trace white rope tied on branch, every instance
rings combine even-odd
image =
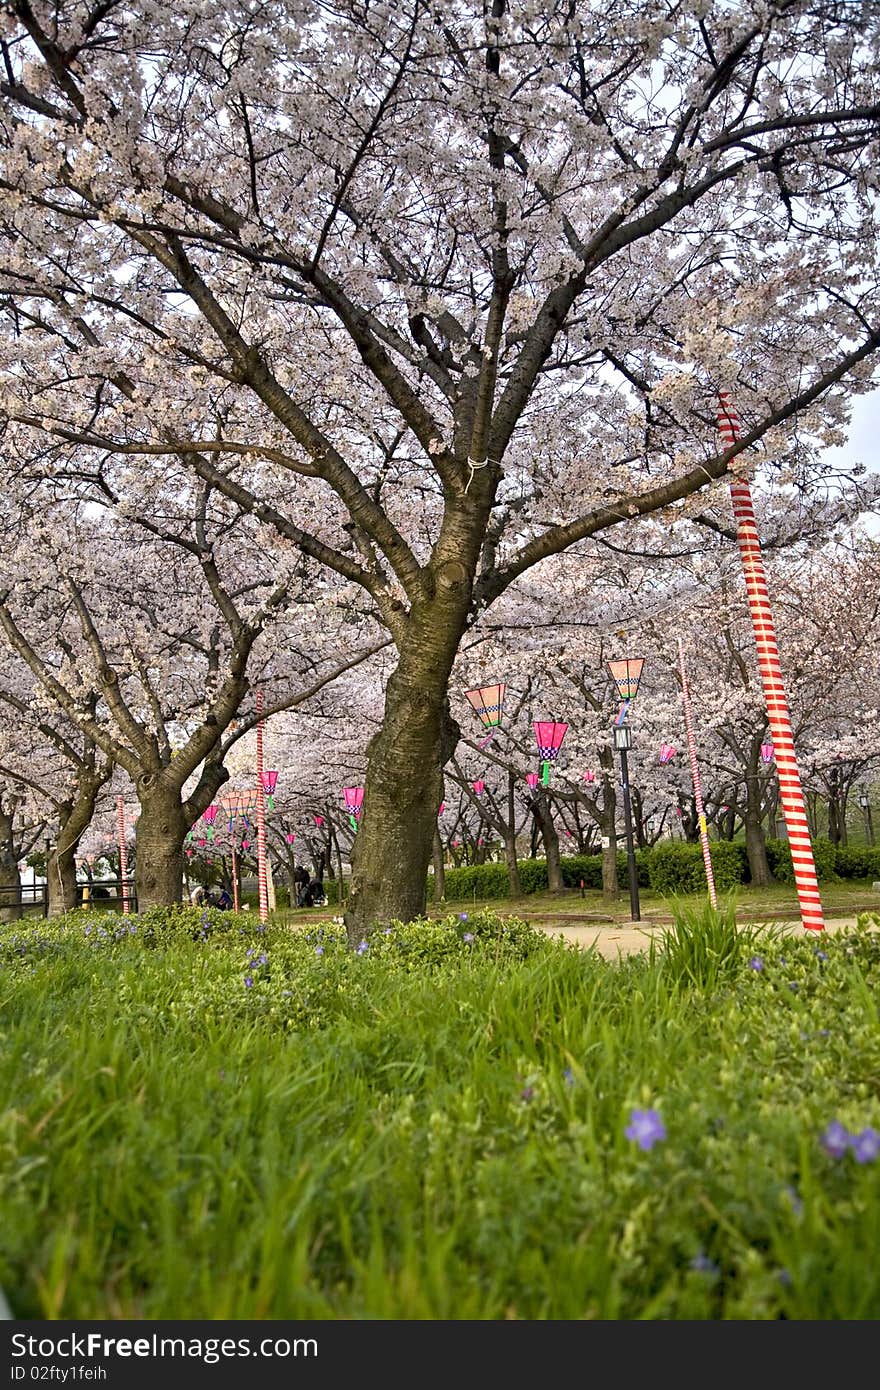
[[[490,461],[488,456],[481,461],[476,460],[469,456],[467,462],[470,470],[470,474],[466,485],[464,489],[464,494],[466,496],[476,471],[488,466]]]

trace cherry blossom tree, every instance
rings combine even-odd
[[[9,469],[75,481],[84,496],[109,488],[119,507],[137,509],[148,469],[160,491],[188,470],[369,598],[397,647],[381,725],[370,745],[347,926],[355,941],[378,920],[420,913],[445,765],[459,737],[447,703],[447,684],[464,633],[535,564],[569,549],[660,512],[671,535],[682,518],[713,512],[716,484],[748,465],[805,488],[816,475],[819,449],[844,437],[847,390],[868,389],[877,343],[876,143],[879,129],[876,8],[827,0],[704,0],[699,6],[589,3],[401,5],[267,3],[117,5],[10,0],[3,17],[0,212],[9,236],[0,271],[6,326],[2,399]],[[747,427],[736,447],[720,449],[713,421],[718,388],[732,389]]]
[[[222,578],[220,557],[229,523],[203,510],[192,541],[164,533],[161,538],[122,522],[72,517],[65,508],[66,528],[59,531],[44,523],[39,545],[33,530],[3,557],[0,622],[7,641],[59,712],[132,781],[138,798],[136,877],[139,907],[171,903],[181,898],[183,838],[228,778],[224,760],[230,748],[257,720],[253,709],[236,721],[250,686],[248,664],[276,695],[267,713],[308,699],[341,671],[370,654],[369,647],[345,661],[330,624],[318,636],[294,628],[294,617],[308,625],[312,610],[289,609],[287,627],[276,625],[289,597],[290,576],[254,576],[245,569]],[[273,651],[266,651],[268,637],[287,639],[282,670],[272,669]],[[332,660],[320,660],[328,636],[334,638]]]
[[[0,687],[0,707],[3,711],[0,774],[13,787],[28,790],[36,806],[43,805],[48,827],[54,821],[54,834],[47,854],[48,916],[57,916],[77,906],[77,854],[81,838],[91,823],[99,797],[113,774],[114,762],[101,754],[94,741],[74,724],[61,718],[57,710],[41,709],[40,690],[28,689],[26,680],[9,681],[11,661],[6,662],[5,681],[19,690]],[[92,700],[87,716],[94,719],[96,700]]]

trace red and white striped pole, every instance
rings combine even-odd
[[[709,895],[713,908],[717,908],[717,897],[702,795],[701,782],[697,757],[689,689],[687,681],[682,640],[679,638],[678,643],[680,672],[689,762],[696,808]]]
[[[127,858],[125,836],[126,832],[125,825],[124,800],[122,796],[117,796],[118,841],[120,870],[120,879],[123,914],[128,915],[130,911],[129,894],[127,879]]]
[[[772,614],[749,485],[745,476],[731,479],[731,494],[739,548],[743,566],[749,606],[778,773],[781,800],[787,830],[803,929],[824,931],[824,918],[784,688]],[[721,392],[718,418],[719,429],[725,446],[736,444],[740,431],[738,415],[728,394]]]
[[[257,807],[257,849],[259,913],[261,923],[266,923],[268,919],[268,891],[266,863],[265,789],[263,783],[263,721],[261,717],[264,703],[262,688],[256,691],[256,709],[258,720],[256,727],[256,761],[257,783],[256,787]]]

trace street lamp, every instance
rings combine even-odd
[[[625,722],[631,703],[636,697],[644,663],[644,659],[627,659],[607,663],[616,686],[618,695],[622,703],[613,727],[614,748],[620,755],[629,883],[632,921],[640,921],[640,909],[637,871],[635,857],[632,816],[627,754],[632,745],[632,729]]]
[[[875,839],[872,818],[870,799],[866,789],[860,787],[859,801],[859,805],[863,812],[865,817],[867,841],[869,845],[874,845]]]
[[[632,920],[640,921],[640,911],[637,870],[635,860],[632,817],[627,755],[628,750],[632,747],[632,730],[628,725],[614,725],[613,732],[615,750],[619,752],[621,765],[621,779],[627,847],[627,854],[631,912]]]

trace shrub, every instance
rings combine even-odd
[[[650,885],[656,892],[669,896],[700,892],[707,887],[702,845],[679,842],[669,842],[653,846],[648,863]],[[747,876],[747,861],[744,844],[726,841],[712,841],[709,846],[715,884],[719,891],[728,891],[740,885]]]
[[[766,843],[768,864],[775,879],[783,883],[794,883],[794,877],[789,844],[787,840],[768,839]],[[834,845],[826,839],[815,838],[811,841],[817,877],[820,882],[834,881],[838,876],[835,863],[836,855]]]
[[[864,846],[855,847],[837,845],[834,851],[834,868],[837,875],[844,879],[867,878],[880,879],[880,848]]]

